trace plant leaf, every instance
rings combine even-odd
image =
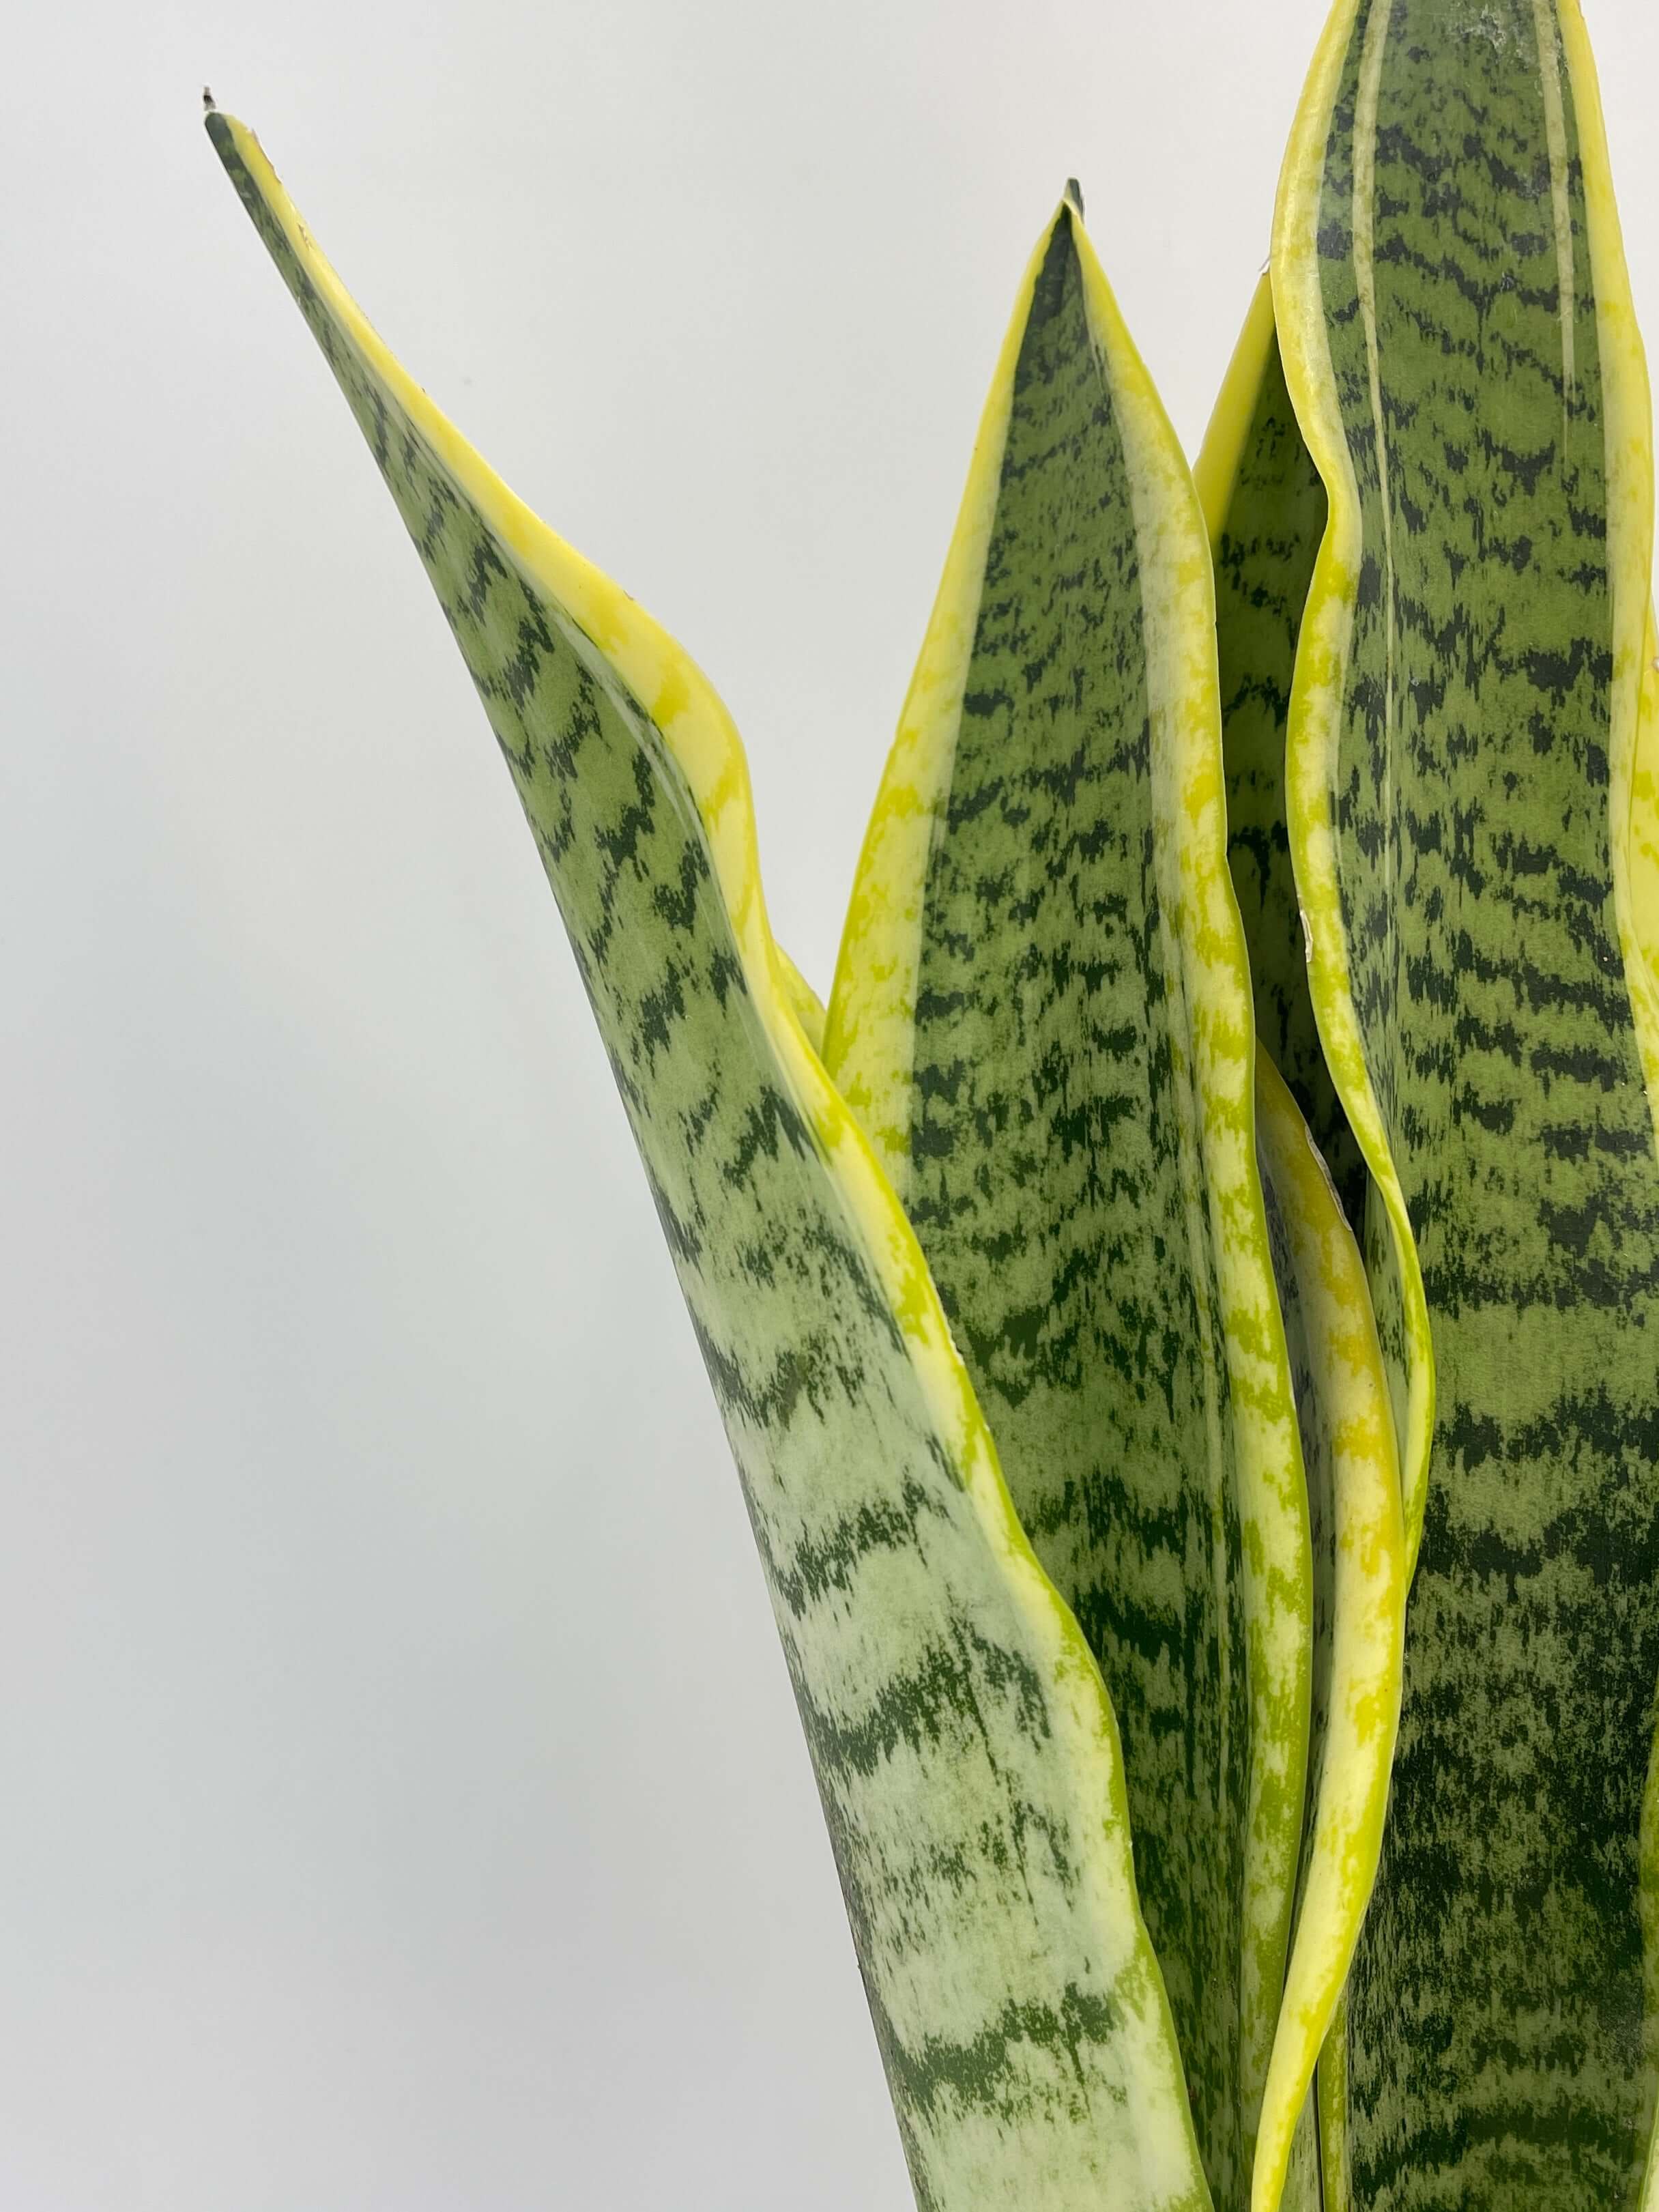
[[[1308,1856],[1291,1965],[1273,2061],[1273,2124],[1259,2142],[1255,2182],[1259,2203],[1271,2202],[1291,2146],[1291,2119],[1333,2020],[1374,1876],[1398,1718],[1406,1582],[1401,1484],[1393,1413],[1363,1265],[1347,1223],[1363,1224],[1369,1180],[1322,1054],[1307,980],[1306,941],[1291,865],[1285,788],[1285,736],[1302,613],[1328,517],[1326,496],[1291,410],[1274,330],[1271,283],[1264,277],[1254,299],[1194,472],[1214,554],[1231,867],[1249,945],[1259,1029],[1257,1144],[1297,1391],[1310,1492],[1315,1576],[1314,1686]],[[1340,2157],[1333,2092],[1326,2100],[1328,2168]],[[1285,1052],[1297,1079],[1287,1088],[1267,1048]],[[1395,1373],[1410,1371],[1406,1348],[1396,1341]],[[1328,2172],[1329,2204],[1348,2201]],[[1328,1179],[1326,1158],[1344,1164]]]
[[[1352,1225],[1362,1224],[1367,1176],[1323,1058],[1307,983],[1306,945],[1291,861],[1284,776],[1285,742],[1299,625],[1328,514],[1324,489],[1301,435],[1286,389],[1274,330],[1271,282],[1265,275],[1257,288],[1194,471],[1212,552],[1227,807],[1229,863],[1248,946],[1258,1036],[1306,1119]]]
[[[1274,326],[1271,279],[1261,280],[1228,373],[1194,472],[1213,549],[1227,786],[1230,864],[1244,924],[1260,1034],[1289,1085],[1331,1170],[1346,1215],[1367,1246],[1403,1459],[1402,1477],[1413,1551],[1426,1492],[1433,1400],[1432,1348],[1413,1247],[1401,1271],[1389,1232],[1386,1170],[1375,1218],[1368,1201],[1372,1186],[1324,1054],[1308,979],[1312,942],[1292,870],[1285,775],[1285,742],[1302,617],[1328,517],[1325,489],[1295,420]]]
[[[1316,2090],[1322,2201],[1325,2212],[1350,2212],[1354,2202],[1349,2120],[1350,2106],[1347,2062],[1346,1998],[1346,1990],[1334,2014],[1319,2061]]]
[[[1338,2008],[1376,1875],[1400,1713],[1407,1582],[1405,1534],[1390,1397],[1361,1257],[1321,1155],[1288,1088],[1264,1051],[1258,1054],[1256,1137],[1308,1474],[1315,1595],[1310,1820],[1292,1951],[1273,2057],[1253,2183],[1255,2212],[1268,2212],[1278,2203],[1316,2067]]]
[[[746,768],[732,726],[701,673],[628,597],[569,550],[510,495],[392,358],[318,252],[250,133],[216,112],[208,121],[216,147],[343,391],[426,567],[513,773],[598,1017],[738,1461],[811,1753],[919,2203],[930,2212],[1037,2212],[1087,2203],[1132,2212],[1206,2203],[1162,1984],[1137,1909],[1117,1731],[1095,1662],[1026,1545],[917,1245],[850,1115],[804,1038],[764,915]]]
[[[1340,1096],[1389,1212],[1401,1280],[1422,1280],[1439,1376],[1433,1481],[1407,1517],[1421,1532],[1393,1809],[1346,2008],[1351,2161],[1358,2203],[1598,2211],[1635,2201],[1652,2108],[1656,2059],[1644,1990],[1642,1822],[1659,1650],[1659,1170],[1648,1087],[1651,980],[1632,934],[1628,829],[1651,551],[1650,421],[1584,27],[1572,0],[1340,0],[1298,112],[1275,227],[1273,290],[1289,391],[1331,504],[1298,646],[1287,767],[1292,856],[1313,941],[1311,993]]]
[[[1243,940],[1227,871],[1210,561],[1192,478],[1070,200],[1065,201],[1028,268],[983,419],[956,536],[860,861],[826,1025],[825,1062],[883,1157],[921,1241],[1032,1543],[1099,1656],[1122,1726],[1142,1904],[1170,1992],[1212,2188],[1221,2205],[1242,2204],[1284,1974],[1304,1802],[1311,1612],[1306,1492],[1253,1143],[1253,1024]]]
[[[1632,1006],[1650,1098],[1659,1103],[1659,629],[1650,605],[1632,756],[1626,849],[1628,886],[1626,965],[1632,981]],[[1650,1753],[1638,1847],[1638,1909],[1644,1957],[1647,2030],[1651,2046],[1659,2019],[1659,1718],[1656,1715],[1655,1737]],[[1659,2212],[1659,2117],[1650,2124],[1648,2160],[1641,2198],[1642,2212]],[[1619,804],[1615,783],[1614,817]]]
[[[824,1006],[795,963],[781,947],[775,948],[783,989],[800,1027],[815,1052],[822,1054],[826,1017]]]

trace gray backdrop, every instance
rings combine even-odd
[[[197,118],[200,82],[254,125],[331,255],[404,360],[522,493],[689,642],[746,732],[779,934],[825,986],[858,841],[946,545],[980,405],[1023,262],[1069,170],[1082,177],[1094,236],[1181,433],[1195,445],[1266,250],[1275,173],[1322,0],[845,4],[294,0],[279,10],[152,3],[16,11],[0,92],[3,440],[0,1285],[0,2205],[7,2212],[902,2211],[909,2200],[823,1831],[736,1486],[603,1057],[507,780],[448,637],[347,411],[212,156]],[[1659,21],[1646,0],[1591,0],[1638,300],[1659,337]]]

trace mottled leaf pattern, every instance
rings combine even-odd
[[[599,1024],[736,1458],[811,1755],[919,2207],[949,2212],[1659,2212],[1659,636],[1650,611],[1651,416],[1577,0],[1338,0],[1292,134],[1273,248],[1193,483],[1067,194],[1025,272],[935,606],[864,850],[828,1009],[770,938],[742,749],[702,674],[635,605],[526,513],[396,364],[323,261],[249,133],[212,112],[211,138],[347,398],[432,581],[514,779]]]
[[[1122,1726],[1143,1907],[1170,1994],[1210,2182],[1218,2205],[1243,2205],[1284,1970],[1303,1819],[1311,1621],[1305,1488],[1251,1137],[1253,1028],[1240,926],[1227,875],[1208,548],[1190,477],[1071,203],[1064,203],[1030,267],[984,419],[956,540],[866,846],[829,1012],[826,1063],[887,1157],[998,1441],[1013,1498],[1034,1545],[1098,1655]]]
[[[1290,822],[1321,1030],[1345,1107],[1379,1187],[1397,1175],[1401,1279],[1419,1254],[1439,1380],[1433,1463],[1407,1633],[1399,1763],[1376,1893],[1357,1954],[1347,2014],[1349,2156],[1359,2207],[1624,2212],[1637,2203],[1653,2100],[1654,2023],[1644,1972],[1641,1832],[1659,1655],[1659,1170],[1643,1058],[1648,977],[1629,929],[1627,820],[1651,550],[1650,425],[1583,22],[1569,0],[1343,0],[1322,46],[1298,120],[1282,195],[1273,280],[1288,385],[1332,509],[1304,622],[1289,732]]]
[[[249,133],[215,114],[213,141],[342,387],[419,551],[511,769],[590,994],[738,1461],[811,1753],[919,2203],[927,2212],[1196,2211],[1207,2203],[1163,1987],[1136,1906],[1120,1748],[1098,1669],[1024,1539],[919,1250],[858,1130],[801,1033],[761,902],[746,769],[728,721],[696,670],[643,615],[514,501],[386,353],[317,252]]]

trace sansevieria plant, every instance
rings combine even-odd
[[[213,143],[348,398],[427,569],[514,778],[600,1026],[737,1460],[811,1755],[918,2204],[927,2212],[1649,2212],[1659,2204],[1659,1795],[1650,1782],[1659,1651],[1659,656],[1650,620],[1651,413],[1577,0],[1338,0],[1296,119],[1264,280],[1195,469],[1188,469],[1066,190],[1021,280],[936,602],[860,859],[833,988],[820,1005],[768,928],[744,757],[725,709],[683,650],[514,499],[393,359],[338,282],[246,129],[210,111]]]

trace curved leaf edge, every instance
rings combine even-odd
[[[1254,1768],[1249,1820],[1250,1879],[1244,1990],[1247,2108],[1261,2108],[1289,1950],[1307,1772],[1312,1581],[1305,1480],[1256,1159],[1255,1025],[1243,931],[1228,866],[1212,574],[1201,504],[1166,410],[1130,335],[1073,200],[1066,197],[1037,243],[1024,276],[985,407],[942,580],[860,854],[827,1017],[824,1059],[902,1196],[908,1163],[908,1082],[928,857],[942,794],[948,787],[1006,443],[1019,351],[1035,286],[1058,224],[1072,223],[1091,328],[1142,460],[1136,503],[1159,504],[1147,619],[1164,626],[1169,726],[1182,732],[1182,753],[1169,767],[1181,823],[1177,862],[1184,915],[1181,967],[1195,1043],[1195,1087],[1205,1103],[1205,1139],[1231,1385],[1241,1413],[1242,1513],[1256,1534],[1246,1556],[1247,1613],[1259,1742],[1273,1747]]]
[[[1379,1863],[1401,1702],[1407,1577],[1405,1534],[1392,1404],[1363,1260],[1323,1161],[1294,1098],[1267,1053],[1257,1053],[1258,1127],[1266,1172],[1279,1199],[1296,1277],[1299,1310],[1330,1435],[1334,1553],[1333,1624],[1326,1718],[1298,1910],[1251,2187],[1253,2212],[1273,2212],[1283,2193],[1298,2122],[1336,2018]]]
[[[826,1009],[823,1061],[880,1159],[900,1202],[907,1196],[910,1153],[909,1092],[914,1064],[914,1028],[924,925],[923,893],[939,811],[948,784],[973,647],[1010,424],[1020,351],[1037,283],[1055,228],[1066,214],[1064,202],[1036,242],[1024,270],[977,430],[966,486],[940,581],[861,845]]]
[[[1275,210],[1270,280],[1273,315],[1286,380],[1306,446],[1326,488],[1329,512],[1299,635],[1287,732],[1286,792],[1292,863],[1309,945],[1309,981],[1319,1035],[1334,1084],[1386,1214],[1401,1277],[1408,1363],[1400,1447],[1408,1566],[1414,1567],[1424,1526],[1435,1413],[1434,1351],[1421,1267],[1401,1186],[1365,1060],[1351,987],[1329,801],[1330,769],[1341,728],[1344,674],[1359,580],[1361,513],[1358,488],[1338,410],[1318,270],[1317,219],[1328,127],[1358,0],[1337,0],[1322,36],[1292,126]]]
[[[1102,1854],[1090,1881],[1126,1894],[1133,1909],[1137,2008],[1153,2033],[1147,2060],[1159,2074],[1155,2095],[1184,2115],[1185,2139],[1165,2160],[1161,2202],[1207,2204],[1170,2006],[1136,1894],[1121,1739],[1109,1692],[1080,1628],[1036,1557],[1006,1487],[994,1441],[954,1342],[917,1239],[861,1126],[828,1075],[810,1034],[817,999],[772,936],[762,890],[755,813],[746,755],[727,711],[696,664],[628,593],[562,539],[512,492],[396,360],[320,251],[252,130],[216,107],[205,117],[208,136],[234,179],[240,164],[285,236],[298,264],[369,368],[392,394],[529,580],[562,606],[655,723],[694,802],[744,972],[776,1062],[866,1248],[1006,1592],[1048,1659],[1056,1710],[1071,1730],[1062,1750],[1084,1801],[1094,1798]]]
[[[1638,322],[1617,204],[1598,73],[1579,0],[1557,0],[1557,14],[1577,116],[1602,373],[1608,501],[1608,564],[1615,607],[1609,792],[1612,836],[1615,905],[1633,1022],[1659,1146],[1659,629],[1656,629],[1652,592],[1655,515],[1652,395],[1646,352]],[[1650,2075],[1659,2059],[1659,1723],[1658,1719],[1644,1796],[1638,1851],[1638,1905],[1643,1933],[1646,2006],[1644,2033]],[[1646,2117],[1650,2145],[1640,2200],[1644,2212],[1659,2212],[1659,2125],[1651,2108]]]
[[[1401,1275],[1413,1364],[1402,1455],[1409,1567],[1414,1567],[1423,1529],[1434,1419],[1433,1349],[1417,1250],[1364,1058],[1349,984],[1328,802],[1328,765],[1340,734],[1343,675],[1358,586],[1358,494],[1336,404],[1317,270],[1316,226],[1327,132],[1359,0],[1334,0],[1297,112],[1276,205],[1270,283],[1286,377],[1304,439],[1327,489],[1330,518],[1309,595],[1291,700],[1287,765],[1293,865],[1310,937],[1310,982],[1327,1062],[1386,1210]],[[1651,391],[1618,215],[1598,75],[1579,0],[1552,0],[1576,111],[1601,360],[1608,499],[1608,570],[1615,600],[1609,792],[1613,890],[1625,974],[1649,1099],[1659,1144],[1659,638],[1652,604],[1654,508]],[[1638,1862],[1647,1998],[1644,2038],[1651,2058],[1659,2053],[1659,1722],[1644,1791]],[[1659,2212],[1659,2129],[1650,2111],[1642,2212]],[[1346,2179],[1346,2157],[1328,2179]]]

